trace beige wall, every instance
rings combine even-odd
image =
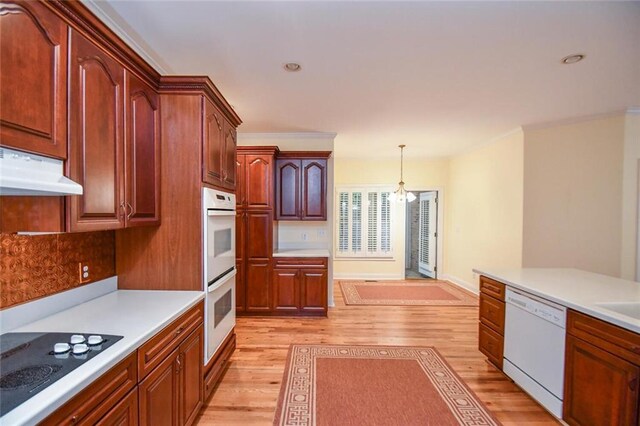
[[[392,259],[356,260],[334,259],[334,277],[341,278],[400,279],[404,277],[405,253],[404,249],[405,233],[405,215],[404,206],[396,204],[396,208],[394,212],[394,233],[393,248],[394,254]],[[400,163],[399,152],[397,158],[391,158],[387,161],[374,160],[368,161],[346,158],[339,158],[339,151],[335,160],[335,185],[390,185],[395,191],[400,175]],[[436,159],[434,160],[410,160],[404,162],[404,179],[407,189],[416,189],[420,190],[433,189],[438,189],[442,191],[441,197],[446,201],[448,181],[449,159]],[[336,232],[334,223],[333,233]]]
[[[524,220],[523,263],[525,267],[572,267],[619,277],[621,273],[622,227],[622,193],[624,137],[624,115],[541,128],[526,130],[524,156]]]
[[[622,201],[622,231],[621,236],[622,240],[620,274],[622,278],[640,281],[640,276],[637,269],[638,255],[637,251],[638,243],[638,215],[640,184],[640,114],[626,114],[624,130],[624,151]]]
[[[476,267],[508,268],[521,266],[522,258],[523,179],[523,132],[518,129],[484,146],[451,159],[446,209],[447,215],[445,234],[445,272],[448,279],[467,287],[477,290],[477,285],[472,269]]]

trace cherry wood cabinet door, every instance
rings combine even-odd
[[[297,313],[300,302],[300,270],[293,268],[274,268],[273,273],[272,287],[273,299],[273,311],[283,313]]]
[[[235,160],[236,199],[236,204],[237,208],[245,207],[246,203],[246,192],[245,188],[246,174],[246,169],[245,165],[246,161],[244,154],[237,154]]]
[[[236,159],[237,137],[236,129],[226,120],[224,120],[224,147],[222,160],[223,162],[222,170],[223,174],[223,185],[231,190],[235,190],[236,186]]]
[[[141,425],[156,426],[173,426],[178,424],[179,416],[179,392],[180,388],[179,383],[180,374],[179,365],[177,362],[178,354],[178,349],[176,349],[139,384],[139,419]]]
[[[204,328],[201,326],[195,331],[180,345],[178,358],[180,374],[180,400],[179,404],[180,420],[180,425],[189,425],[194,422],[203,404],[204,398],[203,378],[204,350],[203,344],[204,338]]]
[[[307,159],[302,161],[302,194],[301,198],[302,202],[301,215],[301,220],[321,220],[323,221],[327,219],[326,195],[327,175],[327,160]]]
[[[327,280],[328,274],[326,269],[310,269],[308,270],[302,269],[300,279],[300,296],[301,312],[311,314],[325,314],[327,307]]]
[[[122,228],[125,223],[125,211],[123,180],[123,92],[124,68],[77,32],[71,30],[70,63],[70,119],[69,158],[67,165],[70,177],[83,186],[83,195],[67,197],[68,213],[67,218],[69,231],[83,231]]]
[[[246,266],[246,312],[269,312],[271,309],[271,300],[270,265],[269,259],[248,259]]]
[[[638,390],[640,375],[640,367],[635,365],[597,347],[568,334],[567,339],[565,373],[565,389],[563,418],[569,425],[636,425],[638,420]]]
[[[223,182],[223,161],[224,139],[224,120],[221,113],[210,100],[203,97],[203,181],[217,186],[221,186]]]
[[[128,73],[127,77],[125,150],[126,214],[126,226],[160,225],[160,123],[159,96],[154,90],[132,74]]]
[[[276,220],[300,220],[301,216],[301,160],[297,159],[278,159],[276,162]]]
[[[236,312],[241,313],[245,311],[246,290],[245,269],[245,261],[236,261],[237,274],[236,275]]]
[[[246,240],[245,251],[247,259],[258,258],[270,258],[273,250],[272,239],[273,215],[271,211],[250,211],[246,213],[246,226],[244,239]]]
[[[263,155],[246,154],[245,157],[246,178],[245,183],[245,204],[247,208],[272,208],[273,180],[273,156]]]
[[[138,426],[138,389],[135,388],[119,402],[101,419],[94,425],[98,426]]]
[[[67,25],[39,2],[23,1],[16,3],[0,3],[0,61],[2,68],[0,75],[0,143],[6,146],[58,158],[67,158],[67,83]]]

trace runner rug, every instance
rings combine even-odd
[[[478,306],[478,297],[446,281],[423,281],[408,280],[404,281],[380,281],[376,282],[356,281],[339,281],[346,305],[383,305],[396,306],[400,305],[437,306]]]
[[[275,414],[274,425],[282,426],[385,425],[435,425],[439,426],[458,425],[496,425],[500,424],[433,347],[340,346],[336,345],[291,345]]]

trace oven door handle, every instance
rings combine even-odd
[[[207,215],[210,216],[233,216],[237,215],[235,210],[231,210],[225,209],[224,210],[220,209],[216,210],[212,209],[208,209],[207,211]]]
[[[228,280],[233,277],[237,274],[237,270],[234,266],[234,268],[226,274],[222,276],[218,277],[208,284],[208,288],[207,290],[209,293],[214,291],[218,288]]]

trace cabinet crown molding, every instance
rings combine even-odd
[[[278,158],[294,158],[305,159],[310,158],[314,159],[323,158],[328,158],[332,155],[332,151],[280,151],[278,154]]]

